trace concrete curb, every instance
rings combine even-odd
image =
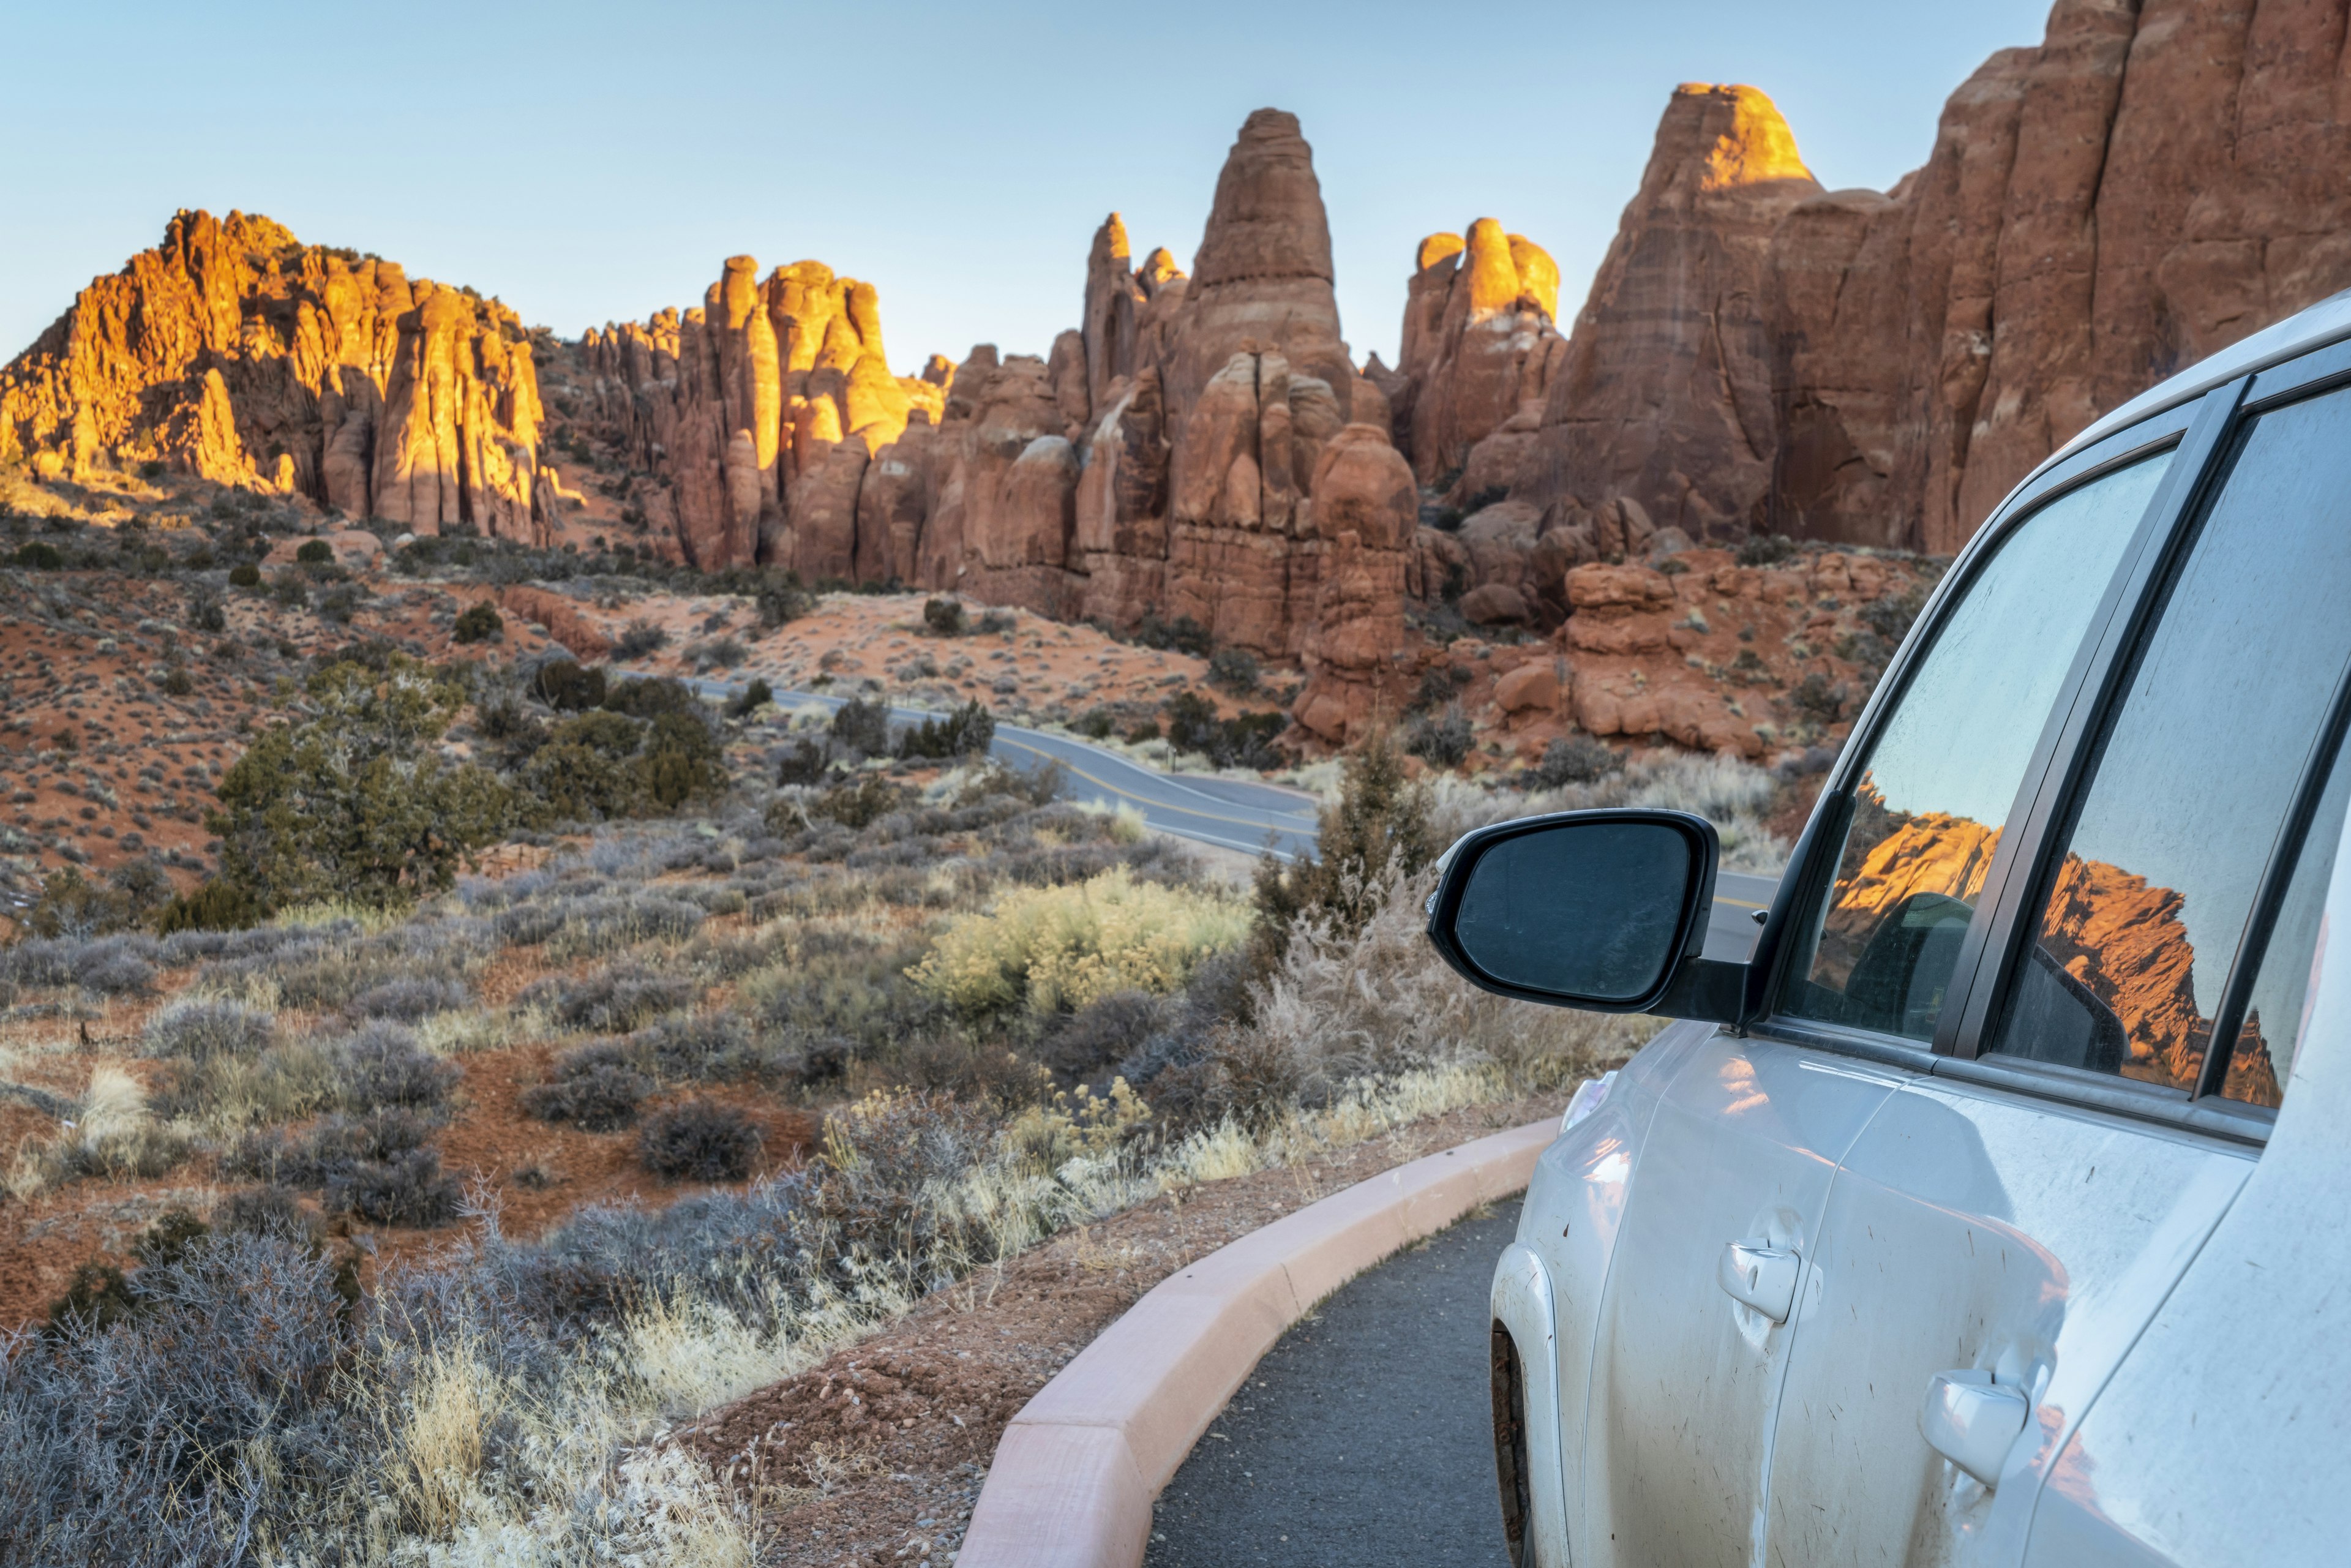
[[[1144,1559],[1155,1497],[1258,1362],[1290,1323],[1344,1282],[1410,1242],[1437,1231],[1477,1206],[1526,1187],[1538,1155],[1556,1137],[1557,1121],[1550,1118],[1414,1161],[1321,1200],[1238,1240],[1164,1281],[1102,1333],[1019,1412],[1006,1429],[956,1560],[957,1568],[1135,1568]]]

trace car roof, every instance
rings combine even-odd
[[[2241,375],[2276,364],[2351,335],[2351,289],[2346,289],[2218,351],[2117,407],[2082,431],[2033,471],[2037,473],[2129,424],[2199,396]]]

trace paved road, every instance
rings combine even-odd
[[[1502,1568],[1505,1563],[1491,1446],[1488,1302],[1493,1262],[1515,1233],[1518,1202],[1512,1200],[1486,1218],[1468,1219],[1349,1283],[1270,1351],[1159,1498],[1144,1568],[1221,1568],[1259,1563],[1311,1568]]]
[[[1715,904],[1709,920],[1704,952],[1707,957],[1723,961],[1744,962],[1749,956],[1761,928],[1753,917],[1758,911],[1767,910],[1780,885],[1781,878],[1725,871],[1718,873]]]
[[[990,755],[1008,764],[1026,768],[1050,759],[1065,768],[1071,800],[1135,807],[1152,828],[1192,840],[1255,854],[1270,848],[1284,860],[1311,852],[1316,841],[1316,801],[1301,792],[1247,780],[1169,775],[1134,762],[1105,747],[998,721]],[[838,709],[848,698],[798,691],[778,691],[774,699],[788,709],[813,703]],[[687,684],[705,695],[732,697],[741,685],[689,677]],[[890,712],[894,722],[911,724],[939,716],[928,710],[894,706]]]

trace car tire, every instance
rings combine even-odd
[[[1508,1562],[1511,1568],[1537,1568],[1532,1538],[1524,1381],[1515,1342],[1502,1323],[1491,1324],[1490,1345],[1492,1410],[1497,1477]]]

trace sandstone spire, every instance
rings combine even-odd
[[[1771,237],[1782,218],[1821,190],[1796,153],[1793,136],[1767,96],[1752,87],[1687,84],[1675,90],[1661,120],[1652,157],[1576,323],[1562,371],[1550,384],[1536,461],[1538,486],[1551,501],[1596,507],[1618,495],[1631,496],[1660,527],[1677,526],[1692,538],[1744,535],[1770,476],[1773,410],[1771,339],[1763,312],[1770,293]]]

